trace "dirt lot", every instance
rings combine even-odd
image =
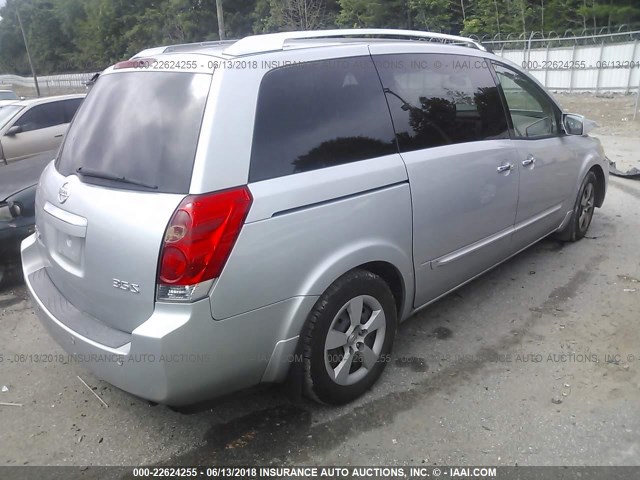
[[[592,94],[577,94],[555,93],[555,96],[566,112],[578,113],[596,121],[599,125],[597,132],[601,135],[617,135],[638,137],[638,127],[640,123],[640,115],[633,122],[633,110],[636,99],[635,93],[631,95],[615,94],[605,94],[596,97]]]
[[[596,137],[600,138],[610,159],[616,162],[618,168],[623,171],[640,164],[640,155],[638,142],[640,123],[640,112],[633,122],[633,112],[636,100],[636,95],[608,94],[596,97],[590,94],[575,94],[571,95],[559,93],[555,95],[566,112],[579,113],[597,122],[599,126],[593,133]]]
[[[23,407],[0,406],[0,465],[236,464],[469,465],[640,465],[640,329],[638,325],[640,305],[640,182],[612,178],[604,209],[597,211],[588,237],[573,245],[545,240],[400,325],[393,361],[373,391],[355,403],[341,408],[324,408],[308,402],[292,404],[278,387],[262,387],[208,403],[183,414],[146,403],[101,382],[77,364],[37,363],[20,354],[62,353],[37,320],[18,275],[10,275],[0,293],[0,385],[9,389],[0,393],[0,402],[19,402]],[[640,122],[629,122],[633,97],[600,98],[562,95],[559,100],[568,110],[584,113],[604,125],[600,132],[609,157],[630,163],[640,161]],[[108,409],[78,380],[80,376],[107,403]]]

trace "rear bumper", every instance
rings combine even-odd
[[[263,380],[282,379],[288,367],[286,360],[289,350],[283,349],[283,345],[296,345],[293,339],[281,338],[290,322],[308,313],[317,297],[297,297],[221,321],[212,320],[209,298],[192,304],[158,303],[151,317],[130,334],[116,330],[77,310],[61,295],[46,273],[46,264],[39,252],[36,236],[32,235],[22,243],[22,257],[25,280],[39,318],[52,336],[70,356],[70,360],[80,363],[100,378],[129,393],[155,402],[179,406],[191,404],[257,384]]]

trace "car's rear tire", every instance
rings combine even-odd
[[[347,403],[362,395],[376,382],[389,360],[397,324],[397,312],[393,295],[389,287],[380,276],[364,270],[354,270],[335,281],[319,299],[310,314],[302,336],[303,349],[304,391],[307,396],[322,403],[338,405]]]
[[[575,242],[581,239],[586,235],[592,220],[595,207],[597,187],[597,179],[595,173],[590,171],[585,177],[580,187],[571,218],[568,224],[562,231],[557,233],[557,238],[564,241]]]

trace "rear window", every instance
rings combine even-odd
[[[379,157],[398,152],[389,112],[379,78],[370,57],[355,57],[305,63],[273,70],[264,77],[260,88],[252,150],[249,179],[253,182]]]
[[[56,165],[59,172],[65,176],[77,173],[78,169],[113,176],[156,187],[155,191],[167,193],[188,193],[201,124],[207,96],[212,77],[207,74],[163,72],[124,72],[105,75],[100,78],[77,112]],[[83,175],[82,181],[118,188],[137,189],[136,185]]]

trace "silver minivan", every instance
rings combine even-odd
[[[609,172],[600,142],[586,134],[591,125],[578,115],[563,114],[559,105],[532,76],[469,39],[432,33],[388,30],[345,30],[285,33],[251,37],[236,42],[195,44],[152,49],[104,71],[76,115],[56,160],[45,169],[37,190],[37,232],[21,244],[26,283],[42,322],[65,350],[103,380],[144,399],[179,406],[265,382],[289,382],[320,403],[343,404],[361,395],[374,384],[389,361],[397,325],[417,311],[550,234],[573,242],[585,236],[595,208],[603,204]]]

